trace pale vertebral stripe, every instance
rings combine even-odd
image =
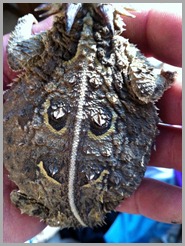
[[[81,124],[83,116],[83,107],[85,103],[85,94],[87,87],[86,74],[85,72],[80,81],[81,82],[80,87],[79,99],[77,113],[76,118],[76,122],[74,128],[74,136],[72,146],[71,156],[70,161],[69,174],[68,193],[68,197],[71,210],[74,215],[79,222],[82,226],[87,226],[83,221],[80,216],[75,203],[74,194],[74,185],[76,170],[76,163],[77,151],[79,143],[80,137],[79,139],[81,128]],[[84,66],[84,71],[86,71],[85,67]]]

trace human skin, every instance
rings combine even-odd
[[[130,42],[137,44],[138,48],[147,56],[152,56],[162,61],[175,66],[181,67],[182,63],[182,21],[180,16],[152,10],[133,14],[137,15],[135,19],[124,17],[126,25],[125,37],[129,38]],[[182,223],[182,200],[181,188],[167,184],[148,178],[144,178],[138,190],[129,198],[123,201],[117,208],[118,211],[132,213],[141,214],[153,219],[169,223]],[[8,178],[8,172],[4,170],[4,191],[3,232],[3,242],[23,242],[40,232],[46,225],[38,219],[24,214],[20,215],[20,210],[15,207],[10,201],[9,194],[16,187]],[[156,151],[153,151],[149,165],[161,167],[172,168],[181,171],[182,159],[182,133],[180,128],[176,128],[159,126],[160,133],[156,140]],[[163,96],[157,104],[157,106],[160,110],[159,115],[164,123],[182,126],[182,87],[181,78],[177,78],[173,86],[165,92]],[[4,88],[6,89],[8,82],[9,84],[16,75],[7,65],[6,48],[9,35],[5,35],[3,40],[4,54],[3,70],[4,76]],[[51,27],[52,17],[33,26],[33,34],[45,30]]]
[[[130,41],[138,45],[138,46],[145,55],[154,57],[169,64],[180,67],[182,66],[182,22],[181,17],[173,14],[151,10],[152,11],[139,13],[135,19],[131,20],[124,18],[127,26],[126,37],[129,37]],[[160,110],[159,115],[163,122],[174,125],[178,125],[178,128],[159,126],[160,133],[156,140],[156,151],[153,150],[149,165],[168,168],[172,168],[181,171],[182,165],[182,130],[180,127],[182,124],[182,82],[180,77],[177,77],[176,81],[172,87],[165,92],[163,96],[157,104],[157,106]],[[160,182],[160,181],[145,178],[139,188],[131,197],[121,203],[117,208],[117,211],[137,214],[141,214],[152,219],[168,223],[182,223],[182,192],[181,188]]]

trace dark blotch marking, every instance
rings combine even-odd
[[[57,131],[59,131],[63,128],[65,127],[67,118],[67,112],[68,110],[66,104],[62,102],[60,98],[54,98],[56,99],[52,99],[50,103],[50,106],[47,111],[48,115],[48,121],[51,126]],[[64,115],[58,118],[54,117],[54,113],[56,109],[57,110],[59,110],[61,107],[64,112]],[[54,105],[57,108],[55,109],[53,108]],[[60,105],[63,104],[63,106]]]
[[[97,136],[98,136],[102,135],[108,131],[111,126],[112,118],[112,114],[110,110],[106,107],[102,108],[101,107],[101,111],[100,115],[102,113],[105,117],[105,123],[101,125],[98,125],[93,119],[93,117],[91,117],[90,126],[90,131]]]
[[[34,109],[33,110],[33,105],[29,104],[26,104],[24,108],[21,110],[20,110],[18,118],[18,122],[22,129],[24,129],[24,126],[28,124],[27,123],[33,119]]]

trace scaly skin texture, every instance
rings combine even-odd
[[[7,50],[10,65],[13,70],[23,70],[22,74],[5,94],[4,115],[4,163],[10,175],[10,179],[14,181],[19,189],[11,192],[11,201],[25,213],[39,217],[51,226],[72,227],[88,226],[93,227],[102,223],[107,212],[112,210],[125,198],[129,197],[138,187],[143,177],[158,132],[157,125],[159,120],[155,106],[155,101],[161,97],[164,91],[173,83],[175,74],[168,72],[161,71],[161,75],[156,75],[144,56],[126,39],[120,36],[120,28],[122,23],[119,18],[118,11],[110,4],[58,4],[49,6],[50,12],[57,12],[52,29],[41,34],[31,35],[31,23],[36,22],[32,15],[28,15],[19,20],[18,24],[11,36]],[[25,27],[30,27],[24,38]]]

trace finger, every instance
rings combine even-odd
[[[8,41],[10,34],[7,34],[3,36],[3,83],[4,89],[5,91],[6,87],[12,80],[14,78],[17,76],[18,72],[13,72],[9,67],[7,60],[7,54],[6,49],[8,42]],[[32,30],[33,35],[49,29],[51,28],[53,20],[53,16],[51,16],[46,19],[38,23],[33,25]]]
[[[173,168],[177,170],[181,171],[182,165],[182,131],[179,129],[175,129],[164,127],[159,127],[160,133],[156,139],[155,148],[156,149],[152,151],[151,159],[149,165],[152,166],[164,167],[169,168]]]
[[[43,31],[48,30],[52,27],[52,23],[53,23],[54,16],[51,16],[45,19],[46,20],[41,21],[38,23],[33,25],[32,29],[32,33],[35,34],[39,33]]]
[[[175,14],[164,12],[160,12],[156,10],[151,10],[149,11],[145,11],[140,13],[134,12],[135,17],[134,19],[127,17],[123,18],[126,25],[126,31],[122,34],[126,37],[133,43],[137,45],[145,55],[152,56],[166,63],[176,66],[182,66],[182,20],[181,16]]]
[[[126,199],[118,206],[116,210],[122,212],[130,213],[135,214],[141,214],[154,220],[163,222],[168,223],[182,223],[182,192],[181,188],[164,183],[156,180],[145,178],[142,182],[139,188],[130,198]]]
[[[12,79],[16,77],[17,73],[13,72],[9,67],[7,60],[7,55],[6,48],[8,43],[9,35],[9,34],[3,36],[3,89],[5,90],[7,85],[12,81]]]
[[[47,225],[39,221],[39,219],[23,214],[21,216],[21,214],[20,210],[13,205],[10,200],[10,192],[16,187],[8,178],[7,172],[8,171],[4,170],[4,175],[3,182],[4,180],[3,191],[3,222],[3,242],[14,243],[19,243],[24,242],[29,239],[31,238],[43,230],[45,226]]]
[[[181,82],[178,77],[177,80],[170,89],[165,92],[160,100],[156,104],[159,109],[159,117],[161,118],[162,122],[174,125],[182,125],[182,82]]]

